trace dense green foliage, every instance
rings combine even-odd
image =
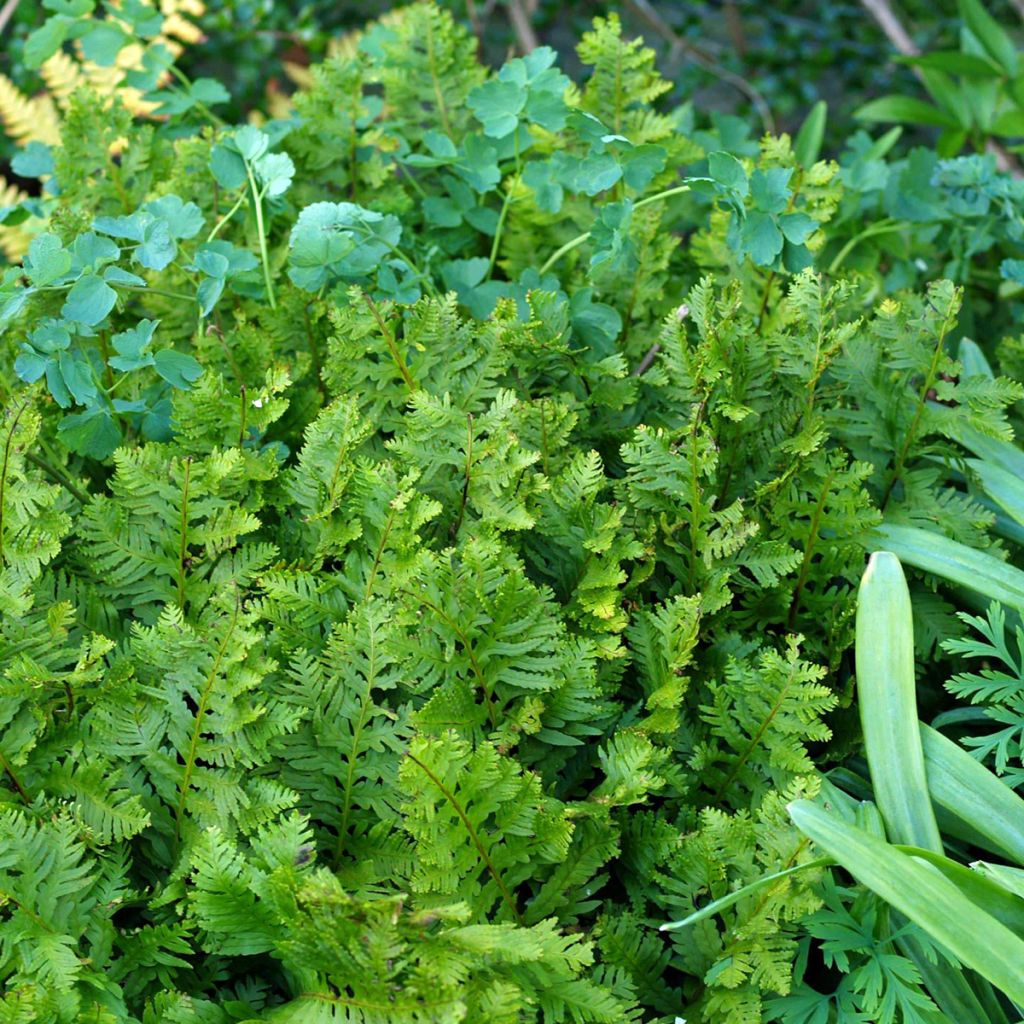
[[[39,179],[39,196],[2,210],[5,225],[32,234],[26,257],[0,278],[0,935],[0,1021],[618,1022],[623,1021],[1008,1023],[1016,1012],[923,928],[892,913],[867,880],[827,868],[798,817],[838,803],[883,845],[866,772],[852,663],[856,591],[868,552],[886,544],[920,570],[911,582],[922,709],[1013,784],[1020,781],[1020,652],[1002,642],[1007,616],[986,599],[1024,608],[1013,567],[1024,533],[1016,444],[1024,351],[1014,329],[1024,285],[1024,186],[984,154],[948,157],[858,130],[834,160],[822,158],[821,111],[795,136],[764,136],[670,103],[652,51],[624,36],[617,17],[597,18],[577,45],[582,78],[573,83],[547,47],[487,69],[467,28],[431,3],[394,11],[316,69],[289,117],[225,125],[226,88],[176,68],[142,0],[101,11],[86,0],[55,0],[26,47],[34,64],[75,41],[108,63],[130,42],[143,54],[126,81],[158,109],[148,121],[83,89],[71,99],[60,145],[23,148],[18,172]],[[972,673],[995,650],[1008,671]],[[714,900],[714,912],[664,932]]]

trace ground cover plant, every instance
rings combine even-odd
[[[25,45],[27,62],[85,59],[114,70],[102,93],[85,85],[66,96],[59,143],[21,137],[16,170],[39,187],[0,210],[12,257],[0,281],[0,1021],[677,1022],[1008,1022],[1021,1019],[1010,954],[976,948],[992,917],[1015,943],[1023,942],[1020,835],[1024,456],[1014,439],[1024,393],[1018,317],[1024,282],[1024,186],[989,153],[901,145],[900,128],[854,133],[834,159],[822,152],[827,111],[815,106],[795,135],[763,135],[670,102],[653,53],[611,14],[596,18],[578,43],[579,81],[570,80],[547,47],[485,67],[470,30],[445,9],[425,2],[386,13],[316,67],[286,113],[227,123],[228,90],[180,69],[152,6],[53,0]],[[965,44],[1005,48],[965,2]],[[929,883],[937,895],[929,914],[900,894]]]

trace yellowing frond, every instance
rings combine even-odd
[[[21,145],[36,141],[52,144],[59,142],[60,128],[59,117],[49,96],[26,97],[6,76],[0,74],[0,120],[7,135]]]
[[[79,88],[89,83],[79,63],[63,50],[59,49],[41,65],[40,72],[50,94],[62,110],[66,109],[71,95]]]
[[[0,249],[10,263],[16,262],[24,255],[31,240],[31,233],[25,230],[23,226],[6,226],[0,225]],[[0,206],[13,205],[28,197],[27,194],[0,176]]]

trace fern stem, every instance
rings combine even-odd
[[[2,465],[0,465],[0,569],[2,569],[4,561],[5,496],[12,445],[15,431],[22,415],[31,401],[27,398],[15,415],[5,442]]]
[[[758,747],[772,722],[781,709],[784,703],[797,671],[791,666],[787,683],[778,695],[776,700],[741,754],[734,764],[732,770],[722,784],[716,789],[714,800],[718,802],[736,778],[740,771],[751,755]]]
[[[454,794],[426,764],[410,751],[405,755],[422,770],[450,803],[469,833],[471,839],[482,859],[488,872],[496,884],[519,925],[524,926],[525,922],[511,893],[505,885],[472,823]]]
[[[927,402],[928,393],[933,387],[940,360],[944,350],[945,338],[951,326],[952,316],[952,306],[946,312],[940,328],[930,364],[918,394],[917,405],[911,422],[904,436],[904,440],[894,464],[893,471],[880,504],[880,509],[884,514],[897,482],[901,478],[910,449],[916,438],[916,433]]]
[[[825,500],[829,492],[835,473],[833,468],[827,476],[815,506],[812,516],[808,540],[805,549],[789,610],[787,624],[789,629],[793,628],[799,607],[799,603],[809,570],[811,560],[817,539]]]
[[[239,395],[240,403],[239,407],[240,411],[240,423],[238,445],[240,449],[244,446],[247,423],[247,401],[246,403],[247,392],[246,385],[242,383],[239,390]]]
[[[363,298],[375,319],[381,331],[390,353],[410,393],[415,392],[418,387],[407,365],[398,348],[394,337],[388,328],[376,304],[367,292],[363,292]]]
[[[470,489],[473,452],[473,418],[472,413],[467,413],[467,435],[466,460],[464,474],[464,482],[462,490],[459,512],[450,532],[452,539],[457,537],[463,521]]]
[[[0,750],[0,766],[8,778],[12,786],[25,804],[30,804],[31,800],[13,767],[7,759],[5,755]]]
[[[240,598],[236,588],[235,605],[231,620],[220,645],[205,681],[198,705],[179,790],[179,797],[175,817],[175,840],[180,841],[182,824],[192,777],[197,759],[198,746],[215,681],[236,625],[240,607]]]
[[[481,688],[492,728],[497,728],[497,716],[492,694],[468,636],[455,620],[439,606],[419,595],[415,595],[420,602],[445,622],[455,633],[466,652],[473,672],[477,679]]]
[[[185,463],[180,522],[179,550],[177,588],[177,605],[184,614],[185,604],[186,573],[188,526],[188,506],[190,486],[191,457],[186,457]]]
[[[272,310],[276,309],[276,304],[270,268],[266,234],[262,206],[262,196],[259,191],[251,165],[246,160],[245,164],[253,199],[258,231],[262,266],[269,304]]]
[[[368,601],[372,594],[372,590],[375,579],[396,515],[396,510],[392,504],[381,539],[375,554],[375,558],[368,577],[363,599]]]
[[[26,451],[22,454],[25,459],[35,465],[48,475],[57,483],[64,487],[83,506],[89,503],[90,495],[79,488],[61,471],[30,451]]]

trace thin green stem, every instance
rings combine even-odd
[[[499,216],[490,252],[488,267],[484,280],[490,280],[495,266],[504,226],[511,203],[514,190],[519,185],[519,176],[517,175],[506,192]]]
[[[209,120],[215,125],[219,127],[225,127],[227,122],[211,111],[205,103],[199,100],[194,100],[195,107]],[[192,97],[193,82],[173,63],[168,66],[168,70],[181,84],[190,97]]]
[[[223,215],[208,235],[207,242],[214,240],[222,229],[232,218],[244,202],[247,194],[243,191],[235,203],[228,212]]]
[[[276,304],[269,262],[269,258],[262,206],[262,196],[258,188],[251,165],[246,160],[246,169],[254,204],[264,277],[270,308],[276,310]]]
[[[899,229],[900,223],[890,218],[888,218],[863,230],[847,241],[830,264],[828,270],[829,276],[834,276],[849,254],[864,240],[877,235],[889,233]]]
[[[581,245],[590,238],[592,232],[588,231],[572,239],[554,252],[542,266],[539,274],[543,276],[549,270],[565,255]],[[680,185],[640,200],[634,204],[633,209],[635,211],[659,201],[690,191],[690,185]]]
[[[55,481],[62,486],[77,500],[84,506],[89,502],[90,498],[88,494],[76,486],[63,472],[32,452],[26,451],[22,456],[28,461],[35,465]]]

